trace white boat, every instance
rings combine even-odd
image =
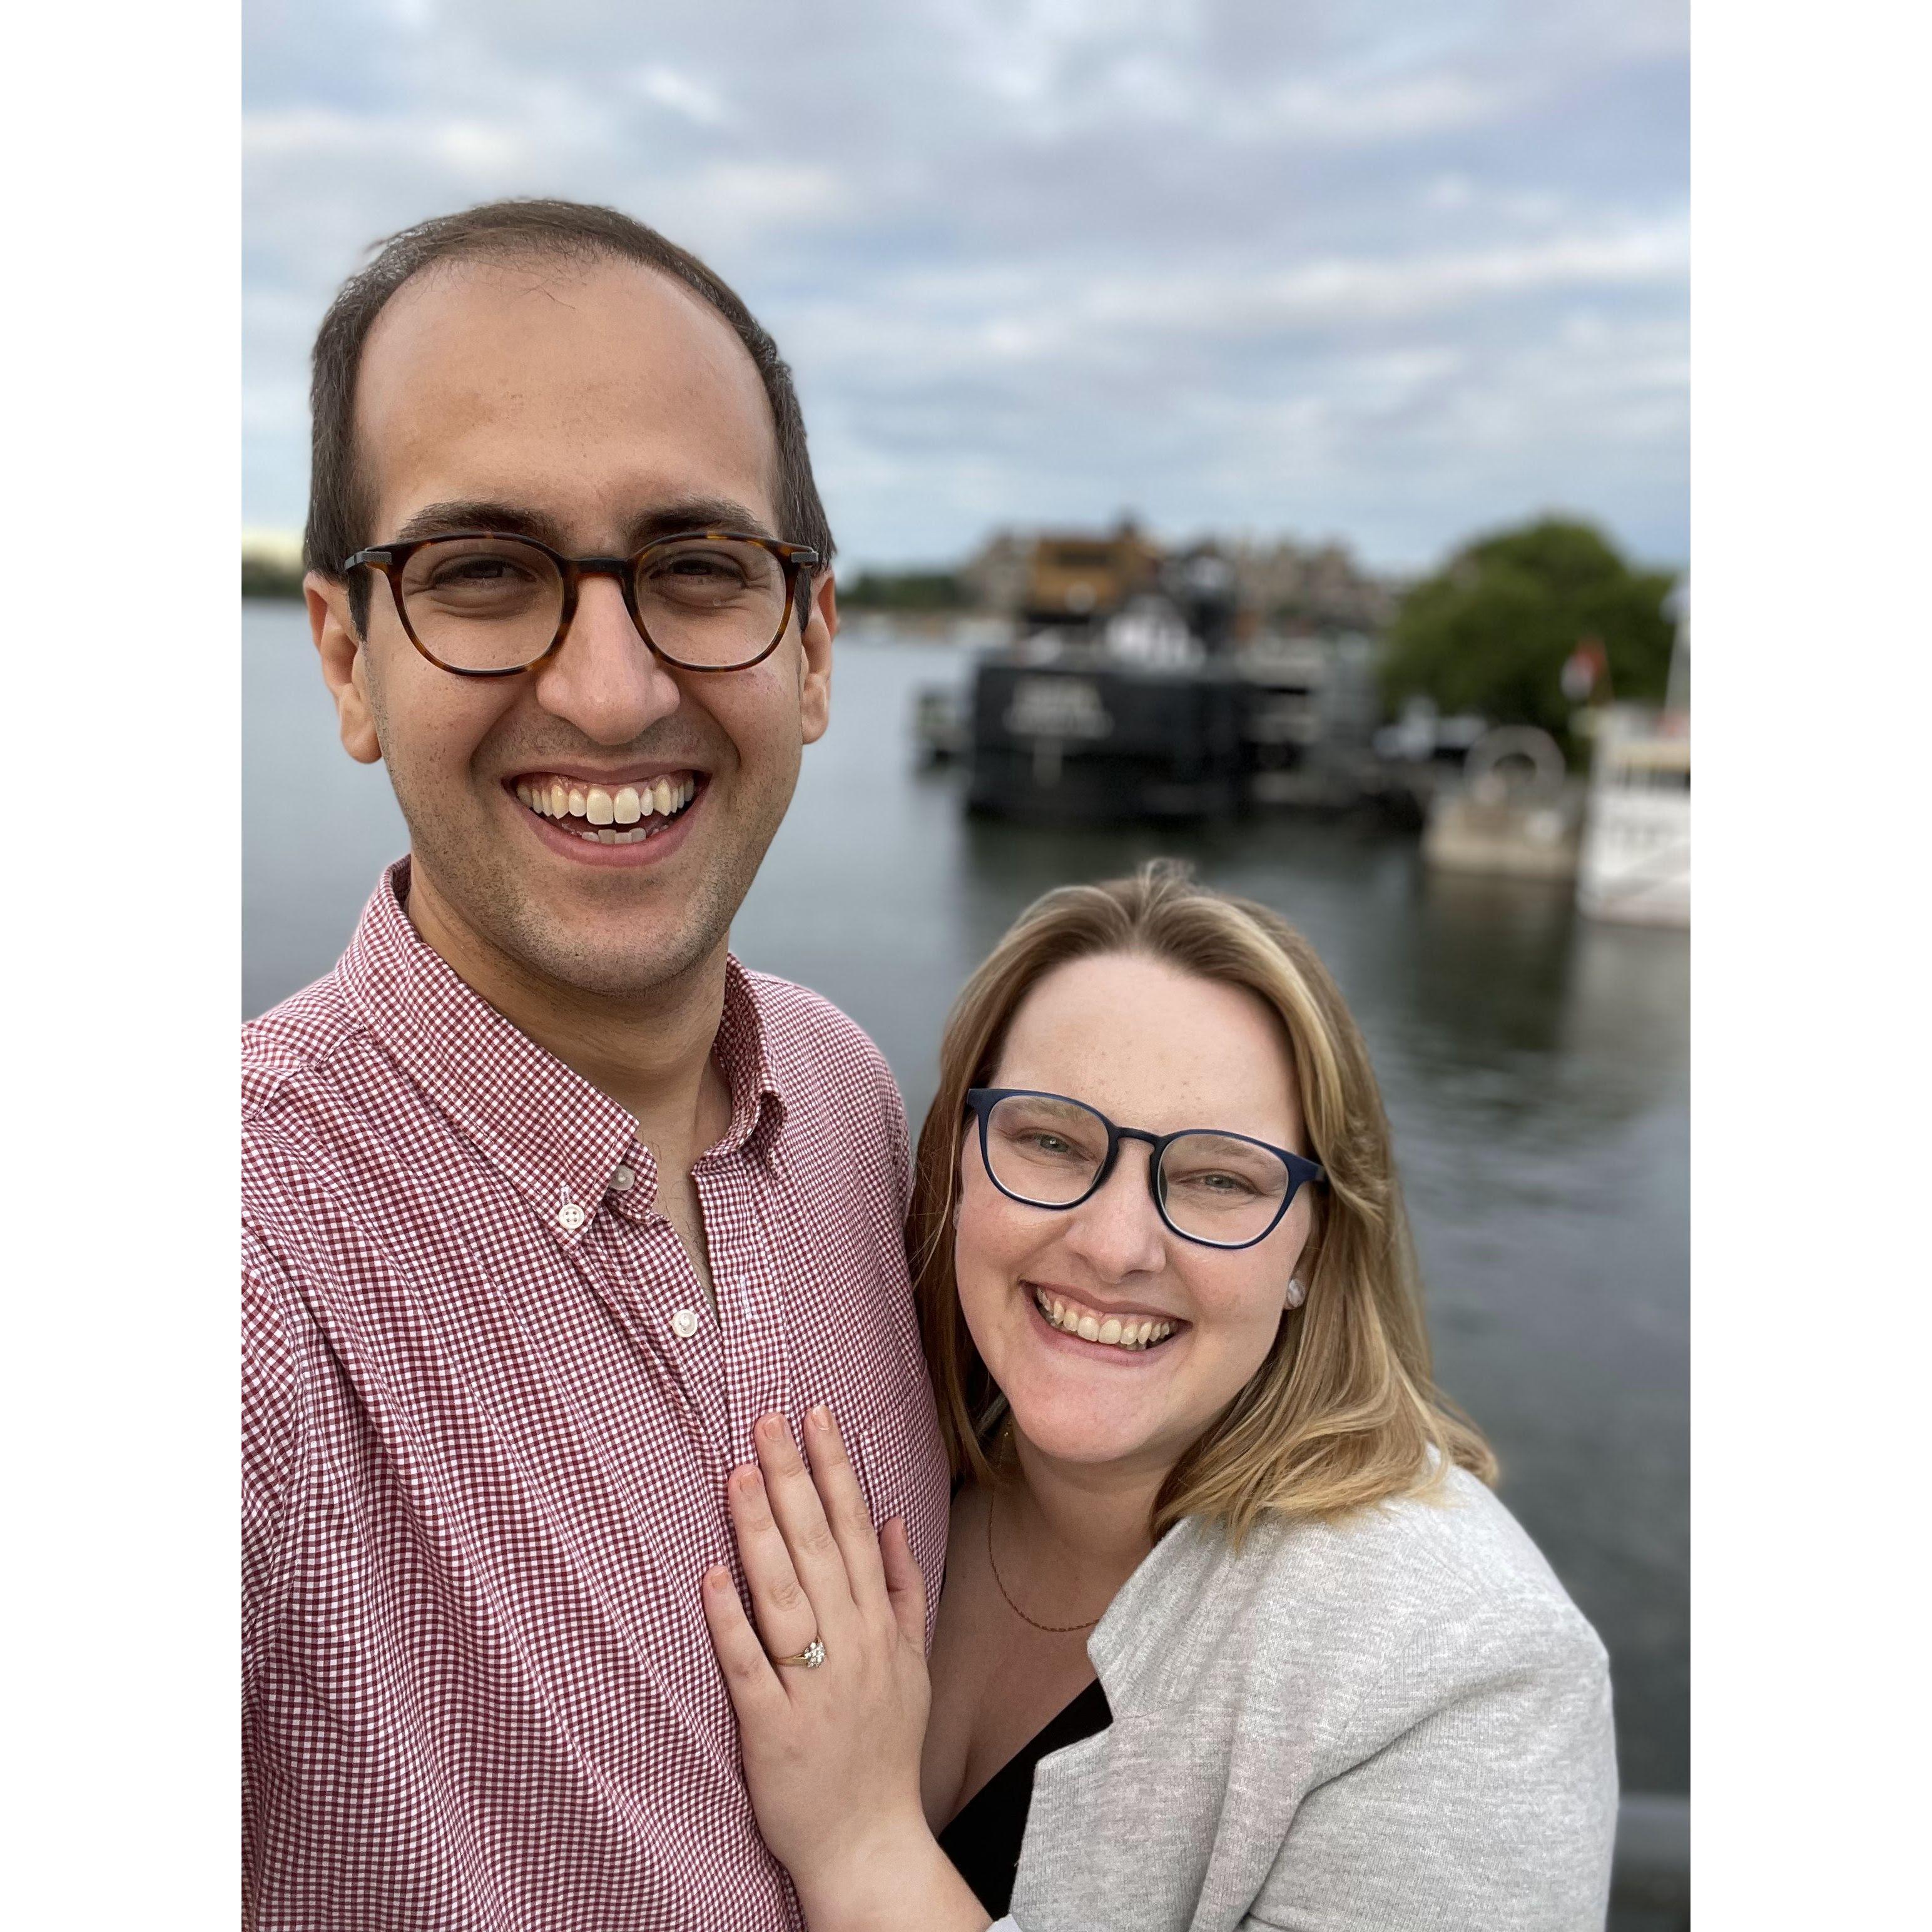
[[[1605,711],[1598,724],[1585,832],[1578,872],[1578,905],[1583,914],[1601,920],[1688,928],[1690,916],[1690,753],[1688,602],[1680,600],[1669,695],[1661,712],[1646,713],[1619,706]]]

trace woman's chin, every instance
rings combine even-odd
[[[1023,1394],[1008,1397],[1016,1427],[1035,1451],[1060,1462],[1087,1465],[1138,1462],[1156,1445],[1164,1432],[1154,1418],[1143,1418],[1082,1401]]]

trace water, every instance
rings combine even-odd
[[[1487,1431],[1504,1463],[1503,1492],[1611,1650],[1625,1788],[1688,1789],[1688,945],[1685,934],[1598,926],[1577,919],[1563,890],[1429,875],[1410,838],[1285,818],[1186,832],[1125,829],[1048,833],[966,820],[952,778],[914,770],[909,726],[915,688],[958,677],[964,664],[950,646],[850,640],[840,645],[832,730],[808,753],[797,797],[734,932],[741,958],[818,988],[866,1027],[895,1068],[916,1128],[933,1089],[941,1018],[958,986],[1024,904],[1053,884],[1113,874],[1159,851],[1192,857],[1204,879],[1278,907],[1314,941],[1348,996],[1372,1050],[1393,1123],[1426,1276],[1440,1381]],[[355,766],[341,752],[298,605],[244,606],[244,1003],[256,1012],[329,967],[382,867],[406,842],[382,771]]]

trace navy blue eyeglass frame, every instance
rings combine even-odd
[[[1219,1129],[1193,1128],[1162,1136],[1117,1125],[1086,1102],[1042,1090],[973,1088],[965,1094],[967,1108],[976,1118],[982,1166],[996,1190],[1015,1202],[1049,1211],[1065,1211],[1084,1204],[1106,1184],[1116,1164],[1121,1142],[1132,1139],[1147,1144],[1151,1150],[1147,1172],[1149,1192],[1163,1225],[1180,1238],[1222,1251],[1236,1251],[1258,1244],[1274,1232],[1304,1185],[1328,1185],[1326,1170],[1318,1163],[1256,1138]],[[1209,1133],[1261,1148],[1281,1159],[1287,1169],[1290,1183],[1276,1214],[1265,1229],[1247,1241],[1221,1243],[1189,1233],[1172,1220],[1160,1192],[1158,1178],[1165,1151],[1172,1143],[1194,1133]],[[1063,1203],[1042,1203],[1014,1192],[1001,1183],[994,1172],[988,1144],[989,1117],[998,1102],[1011,1097],[1036,1097],[1079,1107],[1101,1124],[1108,1135],[1107,1152],[1090,1186],[1075,1200]]]

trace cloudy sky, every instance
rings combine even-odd
[[[822,490],[848,566],[952,559],[995,524],[1096,522],[1130,506],[1172,538],[1207,530],[1344,538],[1378,566],[1423,567],[1472,532],[1556,506],[1592,515],[1646,560],[1688,557],[1688,18],[1678,0],[706,0],[704,7],[578,0],[246,0],[244,510],[250,524],[298,526],[306,496],[305,352],[322,308],[371,240],[422,216],[505,194],[562,194],[621,206],[706,257],[771,328],[797,372]]]

